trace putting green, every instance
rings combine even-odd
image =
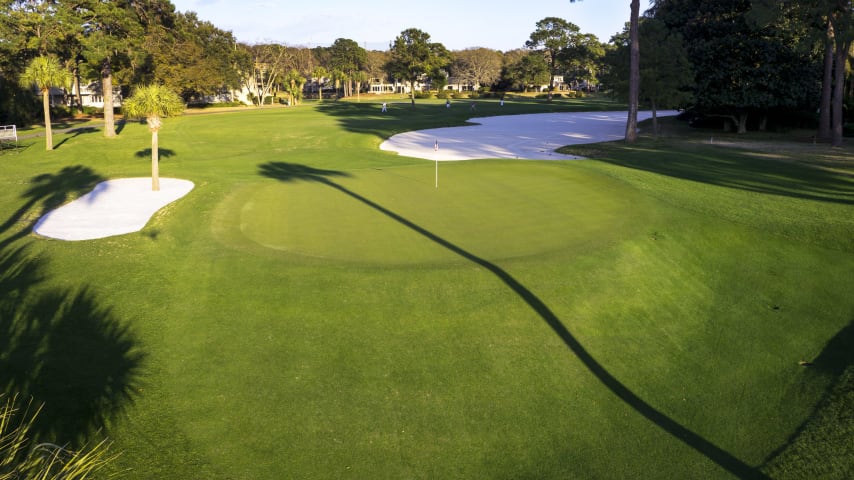
[[[489,260],[529,256],[562,249],[607,244],[607,237],[621,234],[623,227],[639,226],[642,221],[633,205],[639,198],[613,195],[615,181],[575,167],[569,162],[530,162],[479,161],[440,165],[439,189],[435,184],[434,164],[353,171],[336,177],[285,182],[273,180],[244,184],[218,206],[214,228],[217,238],[232,247],[267,254],[295,255],[339,261],[386,265],[454,262],[461,260],[448,244]]]

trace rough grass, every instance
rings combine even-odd
[[[826,170],[817,157],[780,164],[753,161],[760,150],[692,145],[670,138],[628,149],[619,144],[597,147],[593,160],[574,162],[483,161],[440,164],[440,189],[433,188],[433,164],[378,151],[380,139],[400,130],[464,123],[467,112],[447,113],[441,103],[425,102],[379,115],[379,104],[326,104],[168,119],[161,133],[161,174],[194,180],[193,193],[158,214],[141,233],[72,244],[26,234],[42,209],[86,192],[100,178],[147,175],[148,132],[143,125],[127,124],[116,140],[95,133],[56,138],[60,147],[48,155],[34,146],[3,158],[0,193],[2,269],[0,384],[46,400],[44,435],[67,437],[103,428],[124,453],[114,467],[132,478],[710,478],[797,476],[823,465],[821,457],[798,450],[823,438],[844,472],[845,447],[820,433],[830,425],[819,412],[833,412],[850,358],[842,353],[854,314],[850,166],[843,161]],[[551,111],[555,106],[508,104],[518,112]],[[696,170],[698,158],[717,167]]]

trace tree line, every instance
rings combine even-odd
[[[249,88],[253,102],[260,103],[273,92],[282,92],[297,104],[305,92],[322,96],[317,79],[343,96],[359,94],[370,80],[413,82],[429,78],[431,85],[443,88],[451,76],[468,85],[509,89],[526,89],[531,86],[549,83],[547,58],[523,47],[506,53],[486,48],[473,48],[452,52],[439,43],[432,42],[428,33],[415,29],[404,30],[387,51],[368,51],[352,40],[339,38],[329,47],[311,47],[266,43],[249,45],[237,41],[231,33],[199,19],[195,12],[178,12],[169,0],[82,0],[74,1],[18,0],[3,3],[0,7],[0,111],[3,121],[34,120],[32,98],[17,81],[31,60],[40,56],[54,57],[70,74],[75,87],[68,90],[80,93],[80,83],[97,81],[105,104],[110,105],[114,85],[127,95],[132,85],[156,83],[170,88],[188,102],[244,87]],[[602,47],[594,35],[586,35],[585,41],[601,51]],[[79,109],[82,102],[78,97],[70,102]]]
[[[655,0],[640,20],[640,100],[650,106],[677,106],[689,109],[696,119],[716,119],[741,134],[749,128],[760,130],[768,129],[770,120],[803,126],[808,125],[817,127],[816,139],[841,145],[846,121],[854,121],[854,86],[850,69],[854,31],[854,3],[850,0],[814,0],[804,1],[782,0]],[[606,63],[612,66],[605,78],[615,92],[624,93],[627,89],[628,32],[624,31],[611,39],[615,48],[606,54]]]
[[[432,88],[443,92],[451,78],[466,85],[500,91],[521,90],[546,85],[550,101],[559,75],[574,89],[601,84],[612,94],[624,100],[636,95],[642,105],[653,109],[675,107],[690,109],[697,119],[716,119],[738,131],[766,128],[770,118],[818,122],[818,138],[841,142],[847,109],[854,97],[846,66],[850,59],[853,8],[851,0],[655,0],[638,21],[639,56],[638,82],[631,82],[631,23],[605,43],[561,17],[548,17],[538,22],[519,49],[504,52],[482,47],[451,52],[420,29],[404,29],[385,51],[366,50],[353,40],[340,38],[328,47],[291,46],[274,43],[247,45],[191,12],[178,12],[169,0],[81,0],[75,1],[17,0],[0,5],[0,122],[28,123],[35,119],[34,97],[17,82],[31,60],[42,55],[56,58],[76,83],[97,80],[107,106],[115,84],[127,95],[132,85],[160,84],[179,94],[185,102],[198,101],[221,93],[246,88],[253,103],[260,104],[273,95],[285,95],[291,105],[298,105],[305,95],[322,96],[331,91],[338,96],[360,95],[373,80],[414,84],[428,79]],[[105,109],[105,135],[114,135],[112,109]],[[632,83],[637,84],[638,92],[632,95]],[[414,106],[416,89],[410,88]]]

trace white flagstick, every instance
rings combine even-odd
[[[438,155],[436,155],[435,168],[435,188],[438,189]],[[435,142],[434,147],[434,151],[438,152],[439,145],[438,142],[438,138]]]

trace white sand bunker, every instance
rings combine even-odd
[[[555,153],[556,149],[566,145],[593,143],[618,140],[624,138],[628,112],[566,112],[546,114],[529,114],[476,118],[472,119],[477,125],[422,130],[395,135],[380,145],[380,149],[397,152],[401,155],[437,161],[469,160],[491,158],[555,160],[566,160],[579,158]],[[638,112],[638,122],[652,117],[650,112]],[[677,111],[658,111],[657,116],[677,115]]]
[[[151,191],[151,177],[108,180],[98,184],[91,192],[67,204],[52,211],[40,218],[34,228],[35,233],[47,237],[64,240],[88,240],[124,234],[141,230],[154,213],[170,203],[184,196],[192,190],[194,185],[191,181],[178,179],[160,178],[160,191]]]

